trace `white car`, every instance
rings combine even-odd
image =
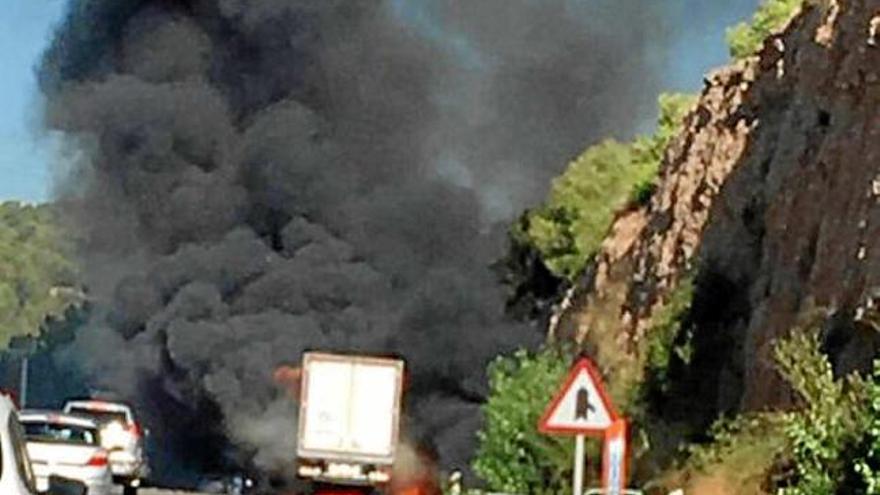
[[[18,421],[15,406],[8,396],[0,393],[0,494],[7,495],[37,495],[36,481],[26,449],[24,435]]]
[[[71,400],[66,403],[63,410],[66,413],[93,418],[99,425],[102,446],[109,452],[110,467],[114,481],[124,486],[124,495],[134,495],[144,479],[149,475],[149,469],[144,450],[144,433],[135,418],[131,407],[121,402],[88,399],[90,400]]]
[[[36,478],[36,487],[41,492],[49,489],[49,478],[54,475],[83,482],[88,489],[88,495],[111,495],[113,484],[108,451],[101,445],[98,423],[92,419],[51,411],[25,411],[19,413],[19,419],[24,429],[28,452]]]

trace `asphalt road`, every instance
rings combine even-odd
[[[138,491],[138,495],[201,495],[194,492],[188,492],[171,490],[167,490],[152,488],[143,488]],[[121,488],[118,493],[122,494],[121,493]]]

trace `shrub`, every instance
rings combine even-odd
[[[750,22],[743,22],[729,29],[727,33],[727,39],[731,56],[737,59],[745,58],[753,54],[760,49],[765,39],[772,34],[785,28],[794,16],[799,12],[804,0],[765,0],[753,16]]]
[[[873,379],[868,385],[866,393],[867,397],[866,405],[867,409],[867,418],[865,430],[860,449],[861,455],[853,462],[854,470],[861,482],[867,495],[880,495],[880,362],[875,361],[874,366]]]
[[[483,410],[486,424],[478,434],[479,446],[473,465],[475,473],[485,481],[491,491],[536,495],[562,494],[570,486],[573,443],[570,438],[547,436],[539,433],[536,428],[539,419],[568,370],[572,355],[564,350],[549,348],[536,353],[518,351],[513,356],[497,358],[489,367],[490,396]]]
[[[831,364],[822,351],[819,333],[820,318],[807,318],[805,324],[794,328],[788,336],[777,341],[774,347],[774,355],[779,371],[798,396],[799,407],[786,413],[747,413],[731,419],[720,418],[710,430],[710,441],[690,446],[684,471],[693,475],[704,473],[722,477],[736,486],[749,485],[748,493],[760,491],[768,485],[775,485],[777,495],[811,495],[840,493],[850,478],[860,474],[858,493],[878,494],[880,459],[880,369],[875,370],[875,381],[866,382],[856,372],[840,378],[834,376]]]
[[[646,372],[652,379],[661,392],[667,392],[669,385],[669,379],[668,372],[671,361],[675,356],[683,363],[688,364],[693,352],[689,335],[681,335],[684,330],[683,326],[690,310],[693,297],[693,280],[687,276],[672,293],[667,303],[657,312],[643,342],[644,348]]]
[[[785,415],[783,430],[787,440],[789,454],[794,465],[794,471],[778,492],[783,495],[809,495],[834,493],[848,472],[848,464],[844,454],[862,437],[869,419],[869,413],[864,403],[866,385],[859,375],[853,373],[841,379],[836,379],[829,361],[822,352],[818,332],[815,327],[795,328],[788,338],[780,340],[773,351],[780,371],[799,396],[803,405],[801,409]]]

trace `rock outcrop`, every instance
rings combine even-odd
[[[684,131],[667,150],[656,194],[646,207],[622,213],[611,229],[588,279],[570,294],[551,330],[556,338],[572,338],[588,342],[611,334],[618,347],[600,357],[603,365],[613,370],[619,353],[634,353],[651,327],[651,320],[686,276],[696,279],[692,309],[694,357],[690,365],[699,373],[695,391],[713,412],[785,406],[791,398],[772,365],[772,341],[789,330],[808,308],[824,308],[838,317],[830,318],[824,342],[838,369],[865,366],[880,348],[880,333],[864,316],[880,296],[880,150],[880,0],[839,0],[805,8],[783,32],[768,39],[757,56],[709,75],[700,101],[686,119]]]

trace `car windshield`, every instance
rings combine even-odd
[[[98,445],[98,435],[96,430],[92,428],[74,425],[42,422],[23,422],[26,437],[29,441],[94,445]]]
[[[72,414],[86,415],[92,418],[102,425],[105,425],[114,422],[118,422],[124,425],[127,424],[127,417],[124,411],[108,411],[91,409],[84,407],[73,407],[68,410]]]

